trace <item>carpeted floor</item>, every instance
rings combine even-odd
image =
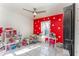
[[[49,44],[45,43],[36,43],[38,44],[34,44],[28,45],[28,46],[23,48],[17,49],[13,51],[7,53],[3,56],[69,56],[69,54],[68,50],[66,50],[62,48],[54,47],[54,49],[51,45],[50,47]]]

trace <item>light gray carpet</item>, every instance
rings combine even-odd
[[[49,46],[49,44],[48,43],[37,43],[37,44],[32,44],[25,47],[22,47],[20,49],[13,50],[5,54],[4,56],[8,54],[11,53],[13,56],[69,56],[69,51],[62,48],[59,48],[59,47],[54,47],[54,48],[52,46]],[[19,51],[19,50],[21,50],[21,52],[24,52],[18,55],[15,52]],[[29,51],[26,52],[26,51],[22,50],[25,49],[26,50],[28,49]],[[37,48],[34,48],[34,47],[37,47]],[[34,49],[33,48],[34,48]],[[29,49],[30,49],[30,50]]]

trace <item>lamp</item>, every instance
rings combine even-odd
[[[36,12],[33,13],[34,17],[38,14]]]
[[[35,16],[38,14],[35,12],[32,14]]]

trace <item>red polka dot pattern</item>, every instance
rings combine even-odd
[[[34,27],[33,32],[35,34],[40,34],[41,32],[41,22],[50,20],[50,32],[54,32],[56,35],[58,39],[57,42],[59,42],[63,43],[63,14],[57,14],[59,15],[48,16],[50,17],[45,17],[37,19],[34,19],[34,21],[33,26],[34,24],[33,29]]]

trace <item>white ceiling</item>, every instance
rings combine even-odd
[[[23,15],[28,17],[32,17],[32,13],[30,13],[26,11],[25,12],[22,8],[28,9],[29,10],[33,10],[33,8],[37,8],[39,10],[46,10],[47,12],[46,14],[45,12],[43,16],[48,14],[49,12],[49,14],[54,12],[51,11],[59,10],[71,4],[72,3],[7,3],[5,4],[1,4],[2,6],[13,12],[15,12]],[[40,15],[41,15],[41,14],[40,13]]]

